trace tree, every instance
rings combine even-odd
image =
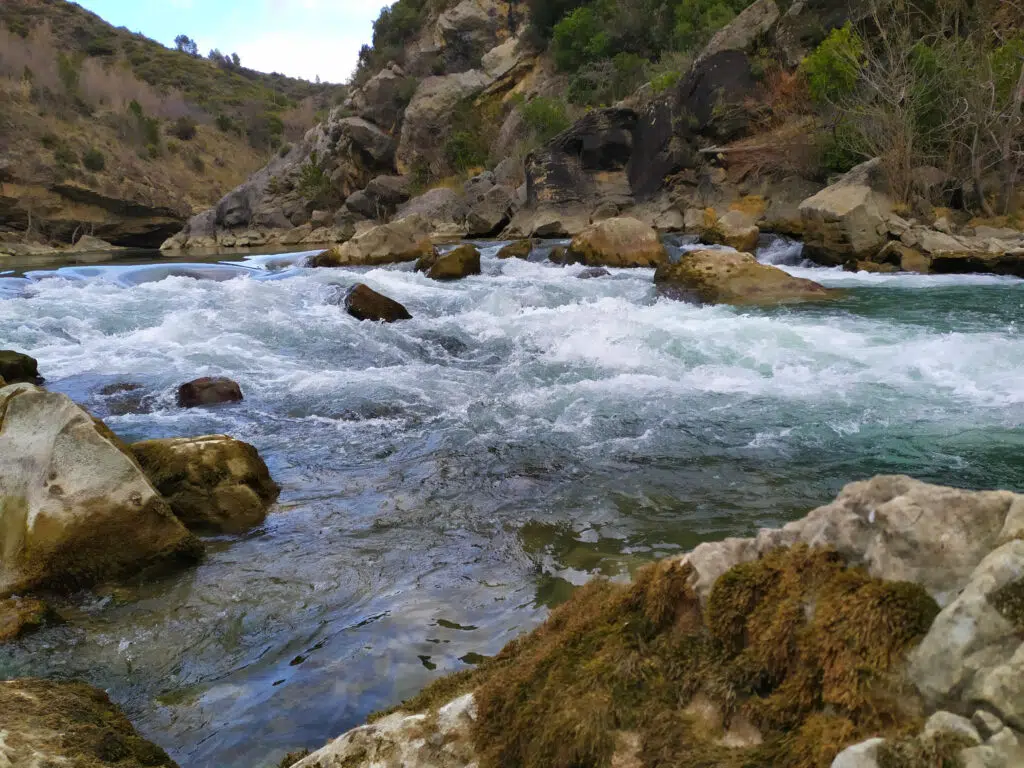
[[[198,44],[187,35],[182,34],[177,36],[175,39],[175,45],[178,50],[193,56],[198,56]]]
[[[236,53],[231,53],[231,61],[232,65],[236,68],[241,68],[241,63],[239,55]]]

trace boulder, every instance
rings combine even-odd
[[[455,190],[445,187],[437,187],[413,198],[398,208],[395,217],[402,218],[417,215],[427,220],[432,231],[465,235],[466,204],[463,198]]]
[[[148,440],[131,444],[131,451],[154,486],[167,499],[174,514],[190,529],[218,533],[238,533],[262,523],[269,507],[276,499],[280,491],[254,446],[221,434],[201,437]]]
[[[528,259],[533,249],[533,242],[529,239],[522,239],[505,246],[498,251],[497,256],[500,259],[516,258],[525,260]]]
[[[748,51],[758,39],[774,26],[780,16],[780,9],[774,0],[756,0],[724,27],[715,34],[697,58],[697,63],[724,51]]]
[[[882,190],[881,163],[876,159],[858,166],[845,175],[840,181],[828,187],[801,203],[799,208],[804,231],[805,255],[820,263],[833,266],[840,265],[850,260],[870,260],[885,244],[888,239],[887,218],[891,212],[891,201]]]
[[[11,350],[0,350],[0,377],[9,384],[21,383],[40,384],[44,383],[44,379],[38,374],[38,364],[35,359],[27,355]]]
[[[433,279],[444,281],[461,279],[468,276],[481,274],[480,252],[474,246],[466,244],[458,247],[449,253],[439,256],[427,272],[427,276]]]
[[[810,280],[793,277],[781,269],[759,263],[751,254],[728,251],[699,250],[684,253],[680,263],[660,266],[655,274],[654,281],[664,293],[670,297],[710,304],[724,303],[738,305],[783,303],[826,300],[837,294]]]
[[[27,384],[13,384],[0,390],[0,564],[0,596],[35,588],[71,590],[101,581],[126,577],[150,567],[195,562],[202,553],[202,545],[185,529],[114,434],[64,395],[48,392]]]
[[[591,267],[580,272],[577,276],[578,279],[593,279],[608,276],[611,274],[607,269],[599,267]]]
[[[504,238],[538,238],[542,239],[572,237],[582,232],[591,226],[590,215],[581,207],[557,208],[549,208],[543,207],[539,209],[522,209],[515,216],[505,231],[500,236]]]
[[[100,238],[89,235],[82,235],[67,251],[71,253],[90,253],[111,252],[124,250],[122,247],[116,246]]]
[[[548,255],[548,260],[555,264],[563,266],[575,263],[577,262],[570,256],[566,247],[562,246],[553,246]]]
[[[468,213],[466,219],[466,226],[467,234],[471,237],[492,237],[498,235],[510,221],[514,205],[515,191],[505,186],[493,185],[485,192],[474,199],[467,197]]]
[[[412,261],[434,252],[434,247],[430,239],[431,225],[422,215],[414,214],[390,223],[374,227],[357,235],[342,245],[316,255],[309,262],[310,267],[323,267],[374,266]]]
[[[756,225],[754,217],[737,210],[731,210],[716,220],[712,216],[712,223],[702,228],[700,234],[701,239],[704,243],[725,245],[739,251],[752,253],[757,249],[760,231]]]
[[[18,597],[4,599],[0,599],[0,643],[15,640],[24,635],[41,627],[54,615],[46,604],[38,599]]]
[[[244,399],[239,385],[234,381],[225,377],[204,377],[182,384],[177,390],[177,402],[180,407],[189,408],[239,402]]]
[[[636,219],[617,217],[599,222],[573,238],[568,250],[569,257],[589,266],[625,267],[655,267],[668,264],[668,254],[657,232],[650,226]]]
[[[887,265],[906,272],[926,274],[931,271],[931,259],[915,249],[908,247],[897,241],[889,241],[871,261],[878,265]]]
[[[159,747],[140,736],[120,709],[100,690],[79,682],[59,682],[35,679],[19,679],[0,682],[0,765],[16,768],[43,768],[47,766],[65,766],[74,768],[178,768],[176,763]]]
[[[878,761],[879,749],[886,741],[881,738],[874,738],[846,748],[832,762],[830,768],[881,768]]]
[[[410,77],[397,65],[391,65],[373,76],[361,87],[354,89],[344,105],[348,110],[391,133],[399,126],[402,111],[408,100],[408,93],[416,86],[416,80]]]
[[[373,290],[361,283],[352,287],[345,296],[344,303],[347,312],[358,320],[381,321],[387,323],[403,320],[411,319],[411,315],[403,305],[396,301]]]

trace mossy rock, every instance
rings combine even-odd
[[[529,239],[523,239],[509,244],[498,250],[497,257],[500,259],[516,258],[525,260],[529,258],[533,248],[533,242]]]
[[[427,276],[434,280],[447,281],[461,279],[473,275],[481,275],[481,255],[478,249],[471,245],[466,244],[458,247],[452,251],[439,257],[427,271]]]
[[[38,374],[38,364],[36,360],[28,355],[11,350],[0,350],[0,380],[8,384],[22,383],[39,384],[44,383],[44,379]]]
[[[590,266],[619,267],[656,267],[669,263],[668,253],[654,228],[638,220],[626,217],[601,220],[572,239],[567,253],[574,261]]]
[[[0,643],[17,639],[22,636],[38,629],[50,622],[56,621],[57,617],[45,603],[38,599],[17,597],[0,600]]]

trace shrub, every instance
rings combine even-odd
[[[317,154],[314,150],[307,163],[302,166],[296,189],[305,200],[315,203],[328,203],[333,196],[333,189],[329,177],[319,165]]]
[[[229,116],[225,114],[221,114],[216,117],[215,122],[216,127],[221,131],[225,133],[233,132],[237,131],[237,127],[235,121]]]
[[[69,167],[75,166],[79,164],[79,157],[73,150],[66,146],[59,146],[55,151],[55,161],[58,166]]]
[[[82,158],[82,163],[86,169],[95,172],[99,172],[104,170],[106,165],[105,155],[98,149],[92,148],[85,153]]]
[[[202,157],[198,155],[193,155],[190,159],[190,165],[193,171],[199,174],[205,173],[206,167],[205,163]]]
[[[59,138],[51,132],[46,132],[40,138],[40,142],[43,147],[51,150],[55,149],[59,146],[60,142]]]
[[[680,72],[670,71],[657,76],[651,79],[650,83],[652,90],[655,94],[661,94],[675,87],[680,81],[682,76]]]
[[[804,60],[801,68],[807,77],[811,97],[818,104],[834,103],[852,93],[856,87],[864,54],[864,41],[849,22],[844,27],[833,30],[817,49]]]
[[[57,60],[58,66],[58,76],[67,94],[74,94],[78,88],[80,77],[80,67],[78,62],[64,53],[60,53]]]
[[[571,123],[565,103],[560,100],[548,97],[538,96],[522,105],[520,109],[524,122],[538,143],[545,143],[558,134],[570,127]]]
[[[181,116],[174,122],[169,131],[171,135],[183,141],[191,141],[197,134],[197,125],[195,120],[188,116]]]
[[[452,133],[446,141],[443,148],[445,161],[451,169],[463,173],[473,168],[484,165],[487,159],[488,148],[480,139],[479,133],[469,130],[460,130]]]
[[[564,71],[575,71],[585,64],[606,57],[609,53],[611,46],[611,40],[595,10],[587,5],[575,10],[556,25],[553,30],[553,40],[552,47],[557,65]]]
[[[290,143],[284,143],[278,150],[278,156],[282,158],[286,157],[291,151],[293,149],[293,145]]]

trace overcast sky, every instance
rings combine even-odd
[[[78,0],[79,4],[116,26],[122,26],[170,46],[180,33],[195,39],[203,56],[214,47],[227,54],[238,52],[244,66],[267,72],[275,71],[312,80],[318,75],[325,81],[344,82],[354,69],[360,47],[370,42],[373,22],[387,3],[375,0]]]

